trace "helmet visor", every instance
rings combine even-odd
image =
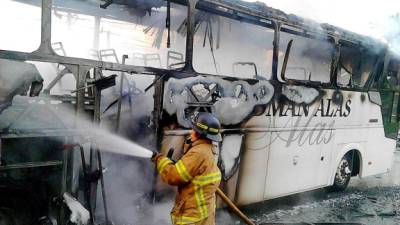
[[[220,133],[216,134],[207,134],[206,137],[211,140],[216,142],[220,142],[222,141],[222,137]]]

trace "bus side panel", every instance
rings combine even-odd
[[[368,102],[370,106],[369,113],[369,120],[370,128],[368,132],[368,138],[367,151],[363,166],[362,171],[361,177],[365,177],[371,175],[379,174],[388,172],[391,167],[393,154],[396,148],[396,141],[392,139],[385,137],[384,126],[383,126],[381,106],[375,104],[369,101]]]
[[[383,127],[379,128],[370,128],[368,134],[368,142],[366,147],[367,151],[365,155],[365,160],[363,160],[363,166],[361,176],[362,177],[384,173],[389,172],[392,164],[392,159],[396,144],[396,141],[385,137]]]
[[[262,132],[248,132],[246,139],[246,148],[241,166],[241,173],[239,182],[238,203],[247,204],[331,185],[340,161],[346,153],[352,150],[360,151],[361,160],[360,177],[386,172],[390,165],[390,161],[395,144],[392,140],[385,138],[380,107],[370,102],[366,92],[342,91],[336,93],[332,90],[325,90],[325,94],[317,101],[308,106],[308,116],[304,115],[302,106],[290,105],[274,102],[276,114],[268,107],[265,115],[253,117],[246,124],[246,128],[256,128],[267,129]],[[343,100],[340,104],[333,101],[334,95],[341,94]],[[295,116],[292,109],[296,110],[300,116]],[[266,139],[270,140],[266,145]]]
[[[264,200],[264,195],[265,185],[267,174],[267,167],[269,160],[269,153],[271,137],[271,132],[256,132],[254,133],[248,133],[245,138],[245,149],[241,161],[241,165],[239,177],[238,189],[236,197],[237,203],[240,205],[244,205],[252,203],[259,202]]]
[[[369,101],[367,94],[368,93],[344,91],[343,94],[345,100],[351,100],[351,105],[350,103],[351,112],[348,117],[341,118],[336,121],[335,126],[336,131],[335,134],[335,142],[333,154],[333,161],[330,174],[330,186],[333,182],[334,178],[339,162],[346,153],[352,150],[356,150],[360,152],[361,160],[360,165],[360,177],[368,176],[386,172],[390,166],[390,162],[395,145],[395,141],[384,137],[384,133],[381,110],[379,106]]]
[[[265,199],[269,199],[305,190],[312,189],[321,185],[320,172],[320,168],[323,161],[321,161],[322,145],[310,145],[307,143],[301,146],[294,144],[287,146],[286,143],[280,140],[276,140],[271,144],[270,153],[270,160],[267,166],[268,174],[265,186],[266,186],[264,197]],[[281,131],[279,135],[285,135],[291,131]],[[278,134],[274,132],[273,136]]]
[[[365,93],[361,92],[347,91],[340,91],[343,96],[344,106],[349,108],[345,111],[348,112],[345,116],[335,118],[335,142],[332,153],[332,162],[330,168],[328,183],[328,186],[333,184],[335,175],[340,162],[346,153],[353,150],[359,151],[363,160],[365,153],[365,148],[368,138],[368,114],[370,107],[366,99],[368,98]]]

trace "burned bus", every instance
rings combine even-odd
[[[82,132],[76,129],[77,119],[69,117],[62,108],[72,109],[77,115],[109,129],[129,139],[165,153],[171,148],[175,149],[172,159],[181,157],[183,142],[189,133],[191,117],[198,111],[213,112],[222,123],[223,142],[214,144],[218,151],[217,161],[223,176],[221,187],[230,198],[239,205],[246,205],[292,194],[325,187],[337,191],[344,190],[353,176],[364,177],[388,172],[397,137],[399,104],[399,57],[379,41],[326,24],[322,24],[273,9],[261,3],[250,3],[238,0],[153,0],[149,1],[123,0],[5,0],[0,3],[0,118],[0,221],[6,224],[67,224],[70,219],[73,223],[125,222],[108,216],[112,199],[122,193],[113,181],[107,185],[107,173],[111,173],[110,178],[134,176],[132,170],[111,171],[122,166],[120,158],[107,161],[110,170],[104,174],[103,156],[94,139],[82,139]],[[171,190],[156,179],[141,186],[151,199],[160,199],[169,194]],[[153,180],[150,166],[145,163],[137,170],[144,170],[137,178],[148,177]]]

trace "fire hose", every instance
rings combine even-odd
[[[223,192],[220,188],[217,188],[216,194],[222,199],[233,212],[234,213],[244,222],[249,225],[257,225],[253,222],[239,209],[237,207]]]

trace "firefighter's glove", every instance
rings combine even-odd
[[[157,156],[157,152],[155,150],[152,154],[151,158],[150,158],[152,162],[155,162],[155,157]]]
[[[161,153],[153,152],[153,154],[151,158],[151,160],[153,163],[157,163],[157,160],[162,156],[163,156]]]

